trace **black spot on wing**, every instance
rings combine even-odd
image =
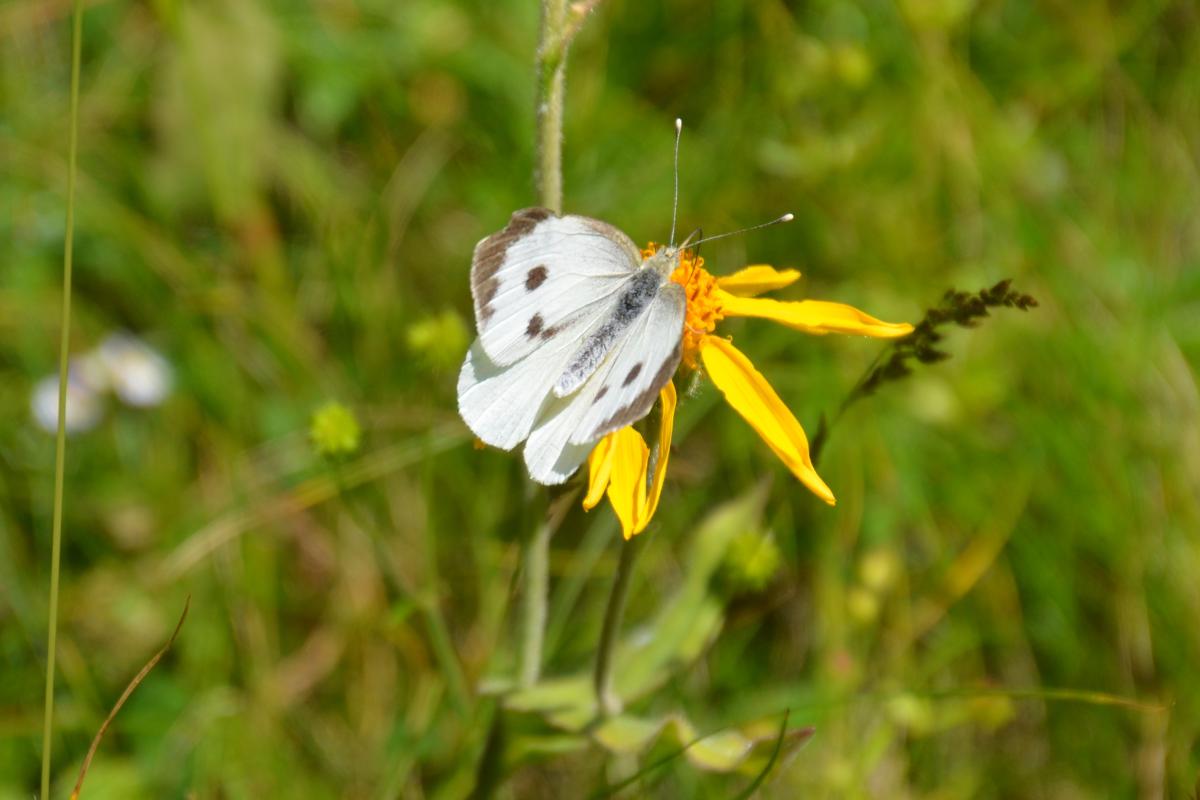
[[[526,335],[531,339],[536,337],[543,332],[544,321],[540,314],[535,314],[530,319],[526,331]]]
[[[479,242],[473,255],[471,275],[473,296],[475,301],[477,323],[485,323],[492,317],[494,310],[491,305],[499,288],[498,272],[505,260],[509,247],[516,241],[530,233],[538,223],[552,216],[553,212],[544,208],[531,208],[516,211],[505,228]]]
[[[598,402],[607,394],[608,390],[608,386],[602,386],[601,388],[593,400],[593,404]]]
[[[598,426],[594,434],[596,438],[628,425],[640,419],[648,413],[658,393],[675,372],[681,356],[681,345],[677,342],[674,349],[661,366],[649,385],[627,405],[619,409],[611,416]]]
[[[622,383],[622,387],[626,387],[634,381],[640,373],[643,367],[643,364],[639,362],[633,366],[624,379]]]
[[[545,281],[548,275],[548,268],[544,265],[539,265],[529,270],[527,274],[525,284],[526,291],[533,291],[540,287]]]

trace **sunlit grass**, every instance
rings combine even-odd
[[[1042,305],[947,337],[948,359],[849,408],[822,455],[821,474],[839,496],[835,511],[812,500],[705,384],[682,390],[671,475],[631,583],[625,628],[632,637],[661,618],[688,574],[693,532],[722,499],[768,484],[758,535],[778,544],[780,569],[762,592],[704,585],[720,614],[720,634],[631,710],[646,717],[682,710],[701,735],[764,718],[768,754],[783,710],[815,736],[776,762],[763,796],[1187,796],[1200,772],[1200,630],[1200,465],[1200,171],[1200,24],[1187,3],[1050,5],[1031,3],[628,3],[609,0],[572,46],[564,137],[564,207],[610,220],[639,240],[664,239],[671,224],[671,119],[685,117],[680,228],[718,232],[794,211],[793,224],[705,248],[717,273],[758,261],[805,273],[785,298],[835,297],[889,319],[915,320],[951,286],[970,291],[1010,276]],[[53,785],[68,791],[92,736],[130,677],[169,634],[187,593],[194,597],[186,629],[117,718],[90,772],[84,797],[462,796],[473,781],[490,719],[484,690],[516,674],[520,542],[542,519],[514,457],[473,449],[453,407],[458,357],[438,348],[472,327],[467,275],[472,245],[537,198],[533,183],[535,2],[90,4],[84,28],[72,352],[85,351],[119,328],[147,337],[176,367],[176,391],[163,407],[139,413],[113,405],[98,429],[68,439]],[[52,525],[53,441],[29,422],[28,390],[57,366],[71,28],[66,5],[16,2],[0,13],[0,486],[0,796],[30,797],[39,787],[42,644]],[[570,511],[551,545],[543,674],[589,677],[621,536],[604,508]],[[768,326],[734,323],[727,329],[812,433],[878,354],[876,343],[853,338],[807,342]],[[515,771],[515,796],[560,796],[631,776],[661,753],[630,765],[591,746]],[[361,444],[334,472],[308,441],[311,413],[333,397],[356,412]],[[643,778],[646,794],[730,798],[754,779],[698,772],[681,756]]]

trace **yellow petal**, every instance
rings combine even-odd
[[[707,373],[713,382],[723,393],[727,401],[755,430],[800,481],[823,500],[831,505],[835,503],[834,495],[817,473],[811,461],[807,439],[800,424],[761,374],[740,351],[728,341],[719,337],[709,336],[702,341],[700,352]]]
[[[629,539],[643,528],[638,528],[646,503],[646,482],[649,451],[641,435],[631,427],[625,427],[612,434],[611,477],[607,493],[611,505],[621,524],[624,538]]]
[[[830,333],[856,334],[878,338],[895,338],[907,335],[914,329],[910,324],[883,322],[849,305],[825,301],[809,300],[794,302],[783,302],[769,299],[740,297],[727,292],[720,292],[719,301],[725,316],[755,317],[769,319],[807,333],[819,335]]]
[[[588,459],[589,471],[588,491],[583,501],[583,508],[588,512],[599,503],[609,485],[612,466],[613,440],[616,434],[612,433],[602,438],[593,449]]]
[[[660,392],[661,414],[657,459],[646,505],[640,517],[640,527],[633,533],[639,533],[646,527],[656,511],[665,478],[672,440],[674,417],[677,401],[677,395],[672,380],[668,382]]]
[[[793,283],[801,277],[801,272],[791,269],[779,270],[767,265],[750,265],[731,275],[717,278],[717,286],[730,294],[743,297],[752,297],[766,292],[783,288]]]

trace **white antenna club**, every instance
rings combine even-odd
[[[673,206],[671,230],[669,240],[669,248],[674,250],[677,225],[679,200],[679,157],[681,134],[683,123],[681,118],[676,118],[675,123],[676,135],[674,145],[674,183]],[[795,216],[791,213],[787,213],[774,220],[738,230],[700,239],[694,242],[686,241],[680,245],[681,249],[697,246],[701,244],[757,230],[778,224],[792,221]]]
[[[750,232],[782,223],[790,222],[794,220],[794,214],[788,213],[776,219],[763,223],[745,228],[725,233],[703,238],[690,244],[691,248],[701,244]]]

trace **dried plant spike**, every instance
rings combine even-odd
[[[913,373],[911,361],[923,364],[935,364],[951,358],[949,353],[936,347],[944,338],[944,334],[937,329],[951,323],[960,327],[976,328],[984,318],[990,317],[989,309],[1003,307],[1026,311],[1039,305],[1032,296],[1012,289],[1012,279],[1004,279],[989,287],[972,293],[950,288],[945,291],[938,305],[928,309],[909,335],[895,340],[873,363],[850,392],[827,424],[823,420],[813,443],[814,462],[822,451],[829,430],[846,409],[862,398],[872,395],[885,383],[903,380]]]

